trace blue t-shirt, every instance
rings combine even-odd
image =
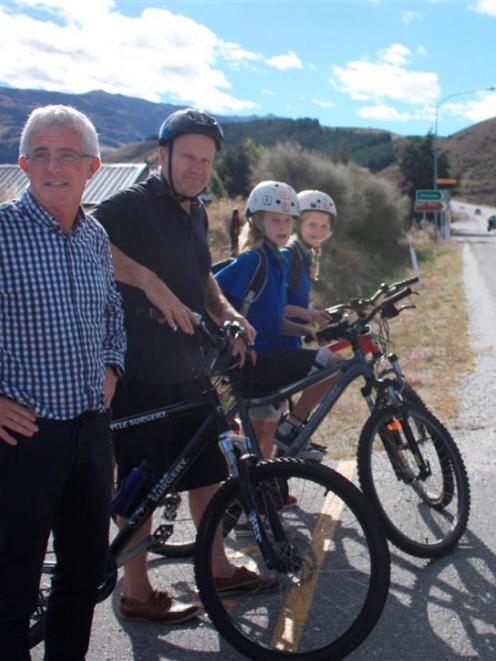
[[[267,257],[267,265],[268,269],[266,286],[250,307],[246,316],[257,332],[254,348],[258,351],[264,351],[282,345],[281,328],[284,316],[284,310],[287,300],[287,262],[280,256],[276,255],[271,247],[264,243],[263,248]],[[256,251],[248,250],[240,254],[235,260],[215,274],[215,278],[226,296],[236,310],[240,311],[250,282],[260,259]]]
[[[307,309],[310,307],[310,299],[312,287],[312,282],[310,272],[311,257],[305,249],[304,256],[302,260],[298,280],[292,290],[287,293],[287,304],[294,305]],[[289,248],[283,248],[282,252],[287,263],[288,273],[288,279],[291,280],[291,275],[295,258],[294,252]],[[302,341],[300,337],[292,336],[282,336],[282,345],[288,347],[293,347],[302,348]],[[297,323],[307,323],[306,321],[298,318],[290,318],[290,321]]]

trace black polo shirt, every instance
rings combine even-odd
[[[92,213],[107,230],[111,242],[131,258],[156,273],[183,303],[196,312],[205,313],[206,292],[211,260],[207,237],[208,221],[205,209],[200,201],[193,201],[190,217],[173,197],[159,174],[153,174],[144,182],[116,194],[99,205]],[[118,283],[124,302],[126,330],[128,335],[127,370],[145,383],[180,383],[191,379],[192,371],[199,359],[199,339],[195,336],[189,336],[179,331],[173,332],[168,325],[146,317],[142,312],[151,305],[142,290]]]

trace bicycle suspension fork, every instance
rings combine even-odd
[[[282,555],[276,552],[276,548],[286,548],[289,543],[281,523],[277,508],[268,487],[260,489],[254,487],[251,476],[253,468],[258,464],[258,456],[251,451],[251,443],[249,438],[235,434],[231,429],[219,434],[219,445],[227,461],[232,478],[238,482],[241,503],[234,506],[236,510],[232,515],[235,521],[244,510],[262,554],[267,567],[282,572],[287,571],[288,567]],[[260,510],[267,519],[275,541],[275,547],[268,538]]]

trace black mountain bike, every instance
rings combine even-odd
[[[148,412],[111,423],[116,430],[170,418],[209,404],[210,412],[169,470],[149,490],[111,544],[107,570],[99,590],[99,600],[105,599],[113,590],[117,576],[117,568],[142,550],[173,535],[174,522],[163,524],[148,538],[133,545],[133,535],[174,490],[179,480],[215,435],[224,454],[231,476],[220,488],[205,510],[199,529],[194,554],[195,577],[203,604],[215,627],[239,652],[252,659],[287,659],[324,660],[344,658],[366,638],[379,618],[388,594],[390,566],[388,547],[380,520],[374,508],[350,482],[327,467],[294,459],[261,461],[248,414],[251,403],[239,402],[246,436],[241,436],[233,431],[211,379],[231,373],[228,367],[219,367],[219,358],[230,353],[231,341],[243,331],[236,323],[229,323],[219,334],[212,334],[202,322],[199,328],[208,346],[198,372],[203,391],[202,398]],[[254,591],[233,597],[221,592],[212,573],[212,563],[219,538],[225,554],[233,565],[247,566],[264,574],[269,572],[278,579],[278,590],[271,592]],[[34,645],[43,636],[43,623],[50,585],[40,591],[40,600],[31,622],[31,641]],[[247,518],[253,535],[248,545],[237,537],[234,528],[242,513]],[[298,499],[297,507],[284,508],[287,487]],[[57,570],[53,562],[44,566],[44,578]]]

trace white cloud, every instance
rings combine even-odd
[[[487,14],[487,15],[496,17],[496,0],[480,0],[474,4],[472,8],[477,12],[483,14]]]
[[[388,48],[379,51],[379,55],[382,60],[387,63],[396,66],[401,66],[406,64],[409,56],[411,52],[407,47],[401,44],[394,44]]]
[[[170,102],[198,105],[215,112],[251,110],[258,106],[252,101],[238,98],[230,91],[230,84],[221,68],[221,64],[264,59],[259,55],[246,50],[237,44],[223,41],[210,29],[188,18],[163,9],[145,8],[138,17],[126,17],[118,12],[112,0],[20,0],[14,5],[0,5],[0,40],[3,46],[0,61],[0,80],[14,87],[44,89],[80,93],[96,89],[159,101],[164,97]],[[42,20],[18,12],[24,7],[30,7],[46,13],[48,20]]]
[[[303,65],[300,59],[297,54],[290,50],[287,54],[280,55],[269,58],[266,59],[266,63],[270,66],[275,68],[279,70],[296,69],[301,69]]]
[[[336,65],[332,68],[334,77],[330,79],[331,84],[339,91],[358,101],[372,101],[380,105],[386,99],[417,105],[432,103],[436,100],[440,92],[437,74],[430,72],[415,71],[407,69],[407,62],[410,50],[401,44],[395,44],[390,47],[379,52],[376,61],[360,60],[350,61],[344,67]]]
[[[262,94],[266,96],[275,96],[276,94],[276,92],[272,90],[268,89],[264,89],[263,91],[262,89]]]
[[[404,24],[408,25],[414,22],[415,21],[421,21],[423,20],[423,16],[419,13],[411,10],[407,10],[402,12],[401,17]]]
[[[476,123],[496,116],[496,93],[489,93],[476,99],[472,99],[462,103],[445,103],[440,109],[440,113],[449,114],[456,117],[464,119],[468,119]]]
[[[419,55],[426,56],[427,54],[427,50],[423,45],[419,45],[417,48],[417,52]]]
[[[324,108],[331,108],[335,106],[335,104],[333,101],[329,100],[320,99],[315,97],[312,97],[311,102],[312,100],[312,103],[319,107]]]
[[[395,121],[409,121],[415,118],[412,113],[405,111],[400,111],[393,107],[385,104],[378,104],[374,106],[367,106],[363,107],[357,112],[358,116],[368,119]]]

